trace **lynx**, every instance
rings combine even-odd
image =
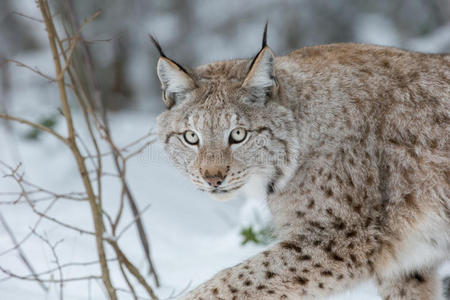
[[[197,188],[221,199],[229,198],[235,191],[262,191],[273,217],[279,242],[263,252],[233,267],[223,270],[181,299],[320,299],[348,289],[365,280],[374,279],[382,299],[442,299],[442,287],[435,271],[450,255],[450,54],[423,54],[387,47],[358,44],[330,44],[303,48],[277,58],[266,43],[267,23],[261,49],[253,59],[239,59],[212,63],[188,70],[166,56],[157,41],[153,40],[160,54],[157,71],[162,87],[162,97],[167,109],[158,118],[158,134],[172,162],[189,177]]]

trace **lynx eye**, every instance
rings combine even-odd
[[[239,143],[241,142],[246,138],[247,132],[244,128],[239,127],[232,130],[229,138],[229,142],[232,144]]]
[[[199,140],[198,135],[194,132],[190,130],[187,130],[184,134],[184,138],[186,142],[192,145],[194,145],[198,144]]]

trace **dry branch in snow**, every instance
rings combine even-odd
[[[134,299],[157,299],[151,285],[138,267],[130,260],[125,251],[120,245],[120,240],[129,227],[136,226],[150,273],[153,277],[155,286],[159,286],[159,280],[150,256],[150,247],[141,218],[144,211],[139,209],[131,189],[126,180],[127,162],[140,153],[154,141],[153,134],[148,134],[124,146],[119,146],[114,143],[101,97],[95,85],[95,76],[89,56],[89,50],[82,36],[82,29],[100,15],[100,11],[95,13],[80,25],[76,24],[76,18],[71,5],[71,1],[67,1],[66,12],[70,17],[70,27],[63,18],[66,37],[60,38],[47,0],[37,0],[47,35],[56,75],[52,77],[13,59],[6,61],[30,70],[38,75],[56,84],[67,131],[65,134],[35,122],[5,113],[0,113],[0,118],[10,121],[24,124],[54,137],[64,145],[75,161],[83,186],[83,192],[57,193],[34,184],[26,177],[21,165],[12,166],[0,161],[0,171],[15,182],[19,192],[1,192],[0,196],[16,197],[14,200],[0,201],[0,205],[14,205],[21,202],[27,204],[38,218],[25,237],[18,240],[1,215],[0,220],[12,239],[14,246],[0,253],[0,257],[16,250],[30,273],[25,275],[16,273],[0,265],[0,272],[5,275],[0,281],[8,280],[12,278],[28,281],[36,281],[46,292],[48,283],[58,283],[59,298],[64,300],[64,285],[74,281],[84,281],[101,280],[108,299],[118,300],[118,292],[130,293]],[[98,259],[94,261],[62,263],[58,254],[58,247],[64,240],[54,241],[50,235],[38,229],[42,219],[50,222],[65,230],[74,231],[94,238]],[[50,210],[56,202],[61,200],[89,202],[93,228],[85,228],[78,224],[72,224],[62,220],[60,216],[51,215]],[[52,260],[56,267],[38,271],[30,263],[21,246],[31,236],[38,238],[51,252]],[[118,209],[115,214],[105,211],[103,204],[103,181],[105,176],[113,176],[120,184],[122,192],[118,196]],[[97,266],[100,273],[77,277],[69,277],[65,275],[65,269],[76,266]],[[111,269],[112,265],[120,270],[125,287],[120,287],[112,281]],[[131,222],[122,226],[123,209],[127,202],[134,216]],[[75,123],[72,109],[75,104],[83,116],[83,124]],[[113,159],[116,171],[112,173],[104,171],[105,159]],[[88,128],[88,141],[78,134],[80,125]],[[77,60],[75,54],[78,50],[80,55],[84,60]],[[76,99],[76,104],[69,102],[69,95]],[[146,297],[137,295],[140,290],[145,291]],[[107,257],[107,253],[114,253],[113,257]],[[102,144],[110,149],[105,151]],[[46,203],[43,207],[37,204]]]

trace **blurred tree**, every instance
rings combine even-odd
[[[450,0],[376,0],[371,1],[351,0],[304,0],[300,1],[286,0],[249,0],[244,2],[238,0],[218,1],[196,0],[191,1],[105,0],[78,1],[68,0],[52,0],[54,6],[73,5],[76,14],[67,19],[72,23],[80,24],[81,20],[99,10],[104,12],[95,22],[95,26],[88,27],[84,36],[88,46],[81,54],[89,53],[99,81],[95,85],[100,92],[107,108],[114,109],[136,106],[157,110],[164,109],[159,99],[160,91],[155,69],[157,54],[148,41],[147,34],[152,33],[159,39],[168,55],[188,67],[215,60],[242,57],[251,57],[257,51],[264,22],[269,19],[269,42],[277,54],[283,54],[300,47],[317,44],[339,42],[361,42],[378,43],[407,48],[413,45],[408,41],[430,34],[450,21]],[[30,48],[33,40],[29,33],[21,28],[17,17],[10,14],[13,9],[22,5],[10,0],[3,0],[0,4],[0,25],[8,21],[8,26],[0,26],[0,41],[6,38],[8,43],[0,43],[0,55],[4,47],[12,48],[8,52]]]
[[[28,28],[23,17],[19,16],[15,10],[13,3],[13,0],[2,0],[0,3],[0,57],[9,57],[19,51],[27,51],[36,50],[38,47],[37,41]]]

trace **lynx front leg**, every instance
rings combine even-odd
[[[443,299],[442,289],[437,274],[435,270],[425,270],[427,271],[414,272],[406,275],[402,274],[395,278],[389,277],[385,277],[379,280],[378,281],[378,287],[380,294],[383,298],[383,300],[439,300]]]
[[[199,299],[207,300],[214,299],[256,299],[260,300],[269,299],[316,299],[343,290],[354,283],[367,277],[370,272],[370,264],[362,263],[367,256],[354,250],[350,254],[335,245],[332,239],[317,241],[284,241],[236,266],[222,271],[213,278],[196,289],[183,298],[184,300]]]

